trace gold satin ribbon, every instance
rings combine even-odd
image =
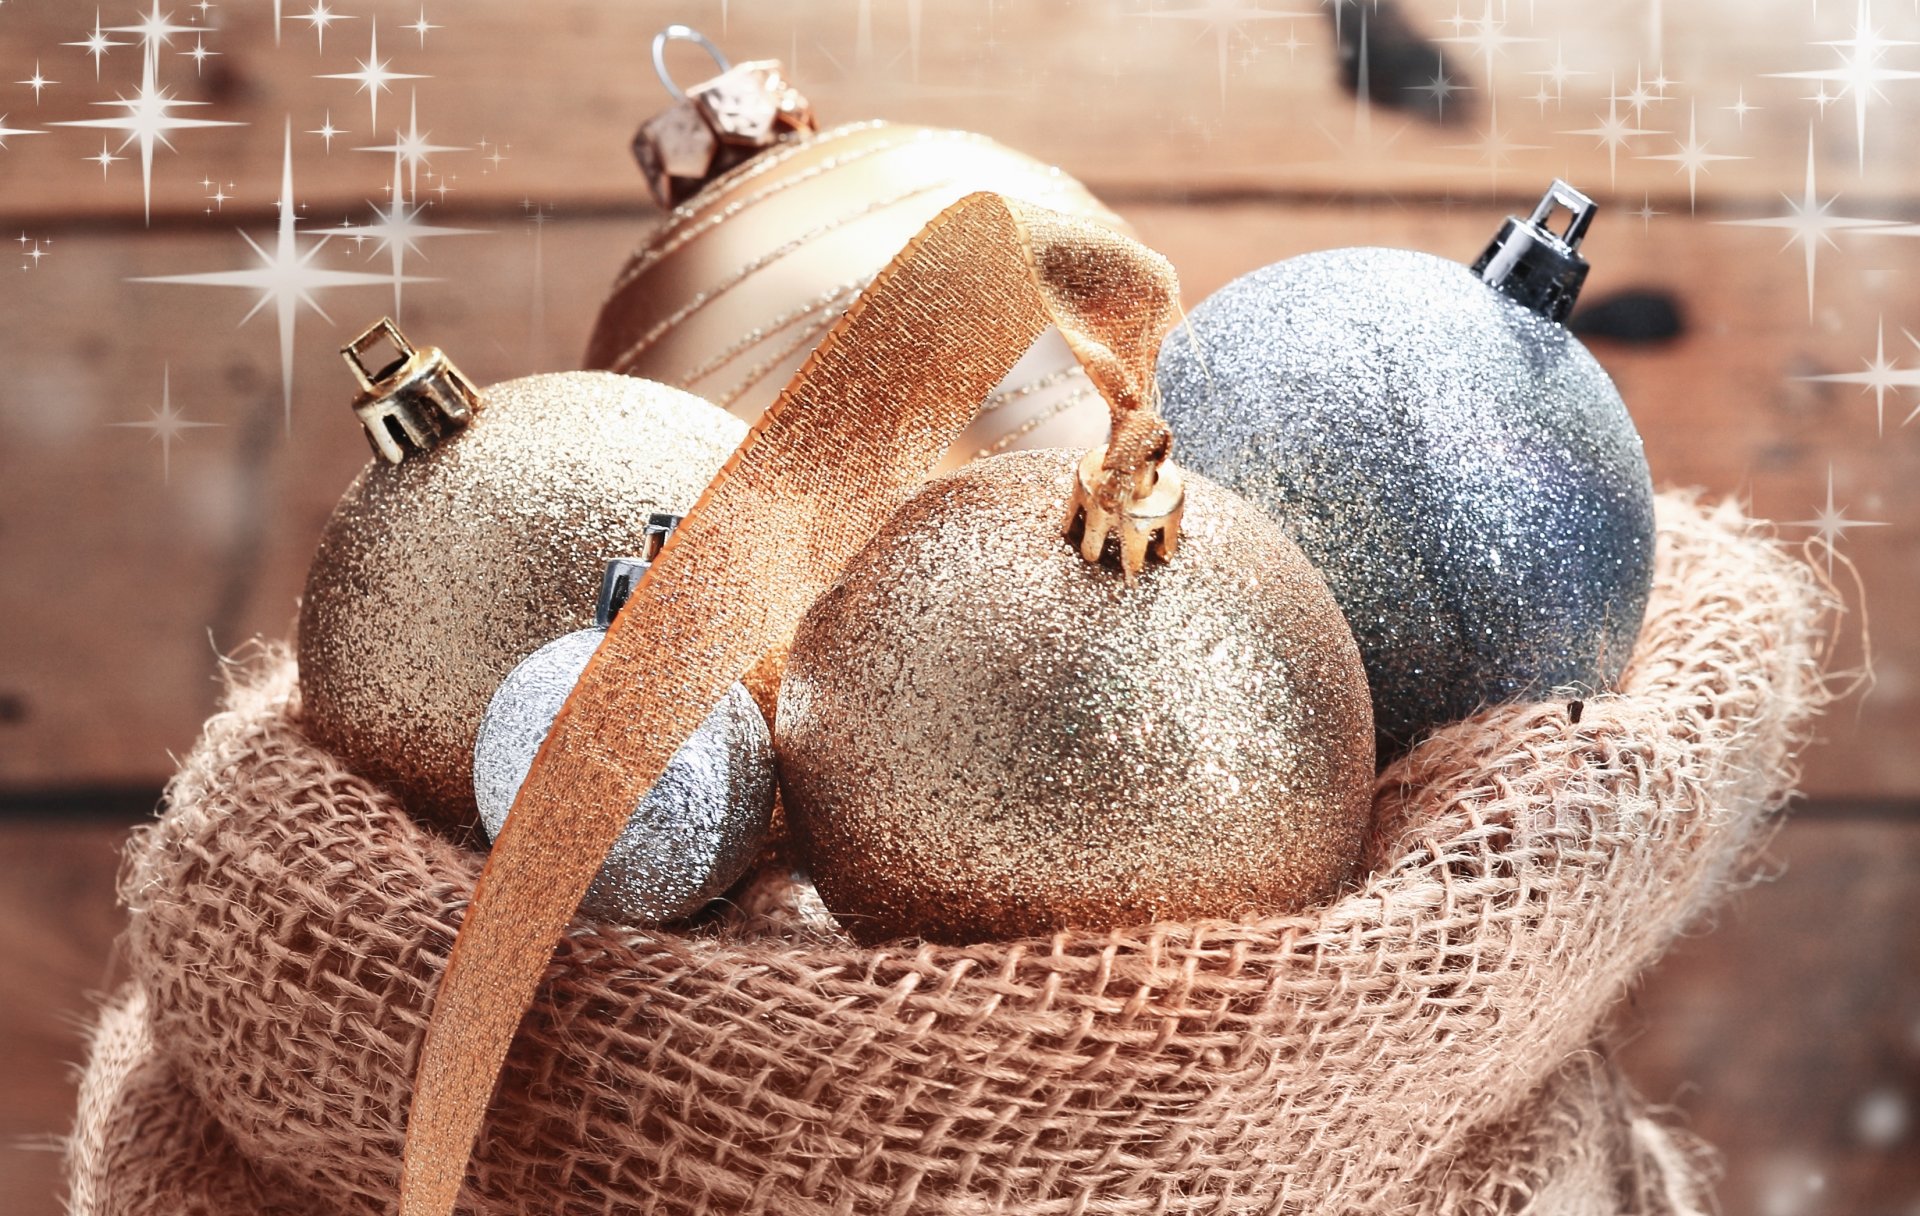
[[[1176,307],[1177,281],[1165,258],[1097,224],[981,192],[938,215],[881,273],[820,345],[682,522],[606,635],[556,719],[485,866],[440,984],[416,1076],[401,1183],[400,1216],[451,1216],[508,1049],[561,935],[631,810],[727,688],[767,652],[789,641],[803,613],[933,468],[1010,367],[1050,325],[1058,327],[1113,411],[1113,430],[1104,466],[1110,486],[1131,485],[1165,453],[1169,436],[1154,407],[1152,365]]]

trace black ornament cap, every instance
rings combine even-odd
[[[643,531],[643,555],[636,557],[619,557],[610,560],[605,569],[595,609],[595,626],[604,629],[610,627],[671,534],[684,517],[668,513],[652,513]]]
[[[1508,216],[1496,237],[1470,267],[1484,282],[1550,320],[1563,323],[1570,314],[1589,270],[1589,263],[1577,253],[1598,207],[1592,199],[1562,180],[1556,179],[1526,220]],[[1556,205],[1566,208],[1571,217],[1563,232],[1557,234],[1547,225]]]

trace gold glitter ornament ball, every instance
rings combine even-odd
[[[797,632],[782,686],[775,734],[777,764],[790,821],[825,903],[855,937],[872,942],[907,936],[965,942],[1298,908],[1329,897],[1353,871],[1369,825],[1374,756],[1369,694],[1357,647],[1322,578],[1260,510],[1207,480],[1189,476],[1179,549],[1128,585],[1111,564],[1088,564],[1059,534],[1076,460],[1064,451],[1035,451],[989,458],[928,484],[849,564],[840,582],[812,607]]]
[[[300,606],[298,652],[304,720],[310,735],[359,774],[386,783],[421,817],[457,828],[476,822],[471,763],[479,723],[496,688],[520,660],[558,635],[593,624],[598,574],[611,556],[642,552],[650,513],[686,513],[744,435],[745,425],[698,397],[658,384],[602,372],[569,372],[516,379],[484,390],[467,423],[394,464],[376,458],[347,489],[324,530]]]

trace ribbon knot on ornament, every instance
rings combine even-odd
[[[439,986],[416,1075],[401,1184],[400,1216],[451,1216],[507,1050],[557,943],[629,813],[722,694],[757,661],[790,638],[804,612],[918,486],[1016,361],[1049,326],[1057,327],[1111,408],[1112,438],[1080,466],[1069,523],[1094,559],[1114,537],[1129,578],[1155,542],[1167,553],[1178,532],[1179,483],[1152,391],[1157,348],[1177,309],[1177,282],[1166,259],[1102,225],[981,192],[957,202],[919,233],[843,316],[693,507],[611,626],[553,724],[489,856]]]

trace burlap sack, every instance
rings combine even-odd
[[[1741,875],[1793,779],[1795,749],[1824,693],[1820,664],[1831,600],[1814,577],[1734,511],[1663,498],[1659,577],[1645,632],[1619,693],[1495,709],[1448,729],[1381,775],[1371,876],[1328,908],[1248,923],[1173,925],[980,947],[855,947],[792,913],[794,892],[763,884],[754,907],[685,934],[575,924],[513,1049],[462,1203],[468,1213],[874,1214],[1699,1212],[1705,1204],[1698,1155],[1652,1121],[1597,1049],[1607,1011],[1647,965]],[[170,788],[166,813],[131,843],[123,881],[133,979],[100,1024],[71,1153],[72,1209],[81,1216],[387,1213],[393,1207],[411,1076],[431,999],[481,858],[431,834],[301,736],[292,665],[277,654],[245,671]]]

